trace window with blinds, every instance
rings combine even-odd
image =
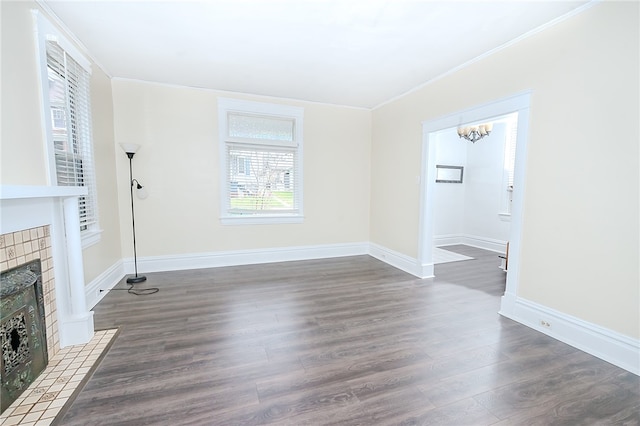
[[[221,155],[223,159],[222,218],[225,224],[225,219],[242,221],[267,222],[278,220],[286,222],[288,218],[298,218],[302,216],[301,154],[302,150],[302,109],[292,107],[226,99],[220,99],[219,104]]]
[[[48,115],[51,119],[51,143],[53,147],[56,181],[59,186],[85,186],[88,190],[88,195],[80,198],[79,203],[81,232],[90,231],[97,228],[98,219],[95,177],[93,156],[90,102],[90,76],[88,71],[71,57],[56,41],[46,40],[46,58],[48,87],[44,88],[48,92],[49,110]]]

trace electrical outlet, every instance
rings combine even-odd
[[[551,323],[547,321],[543,320],[540,320],[540,324],[542,327],[550,329],[551,327]]]

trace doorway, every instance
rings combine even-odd
[[[508,316],[513,313],[517,291],[520,263],[521,233],[527,148],[530,96],[530,92],[526,92],[461,111],[433,120],[423,122],[422,161],[420,185],[419,244],[419,259],[425,276],[433,276],[434,209],[436,177],[436,147],[437,133],[467,123],[486,121],[513,113],[517,113],[517,131],[515,157],[515,169],[513,175],[513,189],[511,201],[511,224],[509,234],[509,266],[507,275],[505,292],[502,297],[500,313]]]
[[[442,255],[449,256],[439,247],[461,244],[504,254],[509,238],[511,215],[511,206],[517,130],[517,113],[512,113],[505,116],[495,117],[480,123],[462,123],[461,128],[469,126],[478,128],[486,125],[492,128],[486,136],[467,139],[459,136],[456,127],[435,132],[435,153],[436,181],[434,197],[434,240],[435,252],[434,263],[438,262]],[[460,179],[456,180],[442,179],[444,172],[459,171]]]

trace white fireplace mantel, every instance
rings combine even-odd
[[[43,198],[60,197],[69,197],[85,195],[87,194],[87,189],[83,187],[69,186],[34,186],[12,185],[0,185],[0,199],[4,200],[7,199]]]
[[[0,234],[4,234],[46,225],[50,225],[58,325],[61,347],[86,343],[94,336],[93,312],[87,310],[79,219],[78,197],[87,195],[87,189],[83,187],[0,185]]]

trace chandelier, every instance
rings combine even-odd
[[[476,126],[460,127],[456,130],[460,138],[464,138],[474,143],[479,140],[491,133],[493,125],[492,123],[488,123],[482,124]]]

